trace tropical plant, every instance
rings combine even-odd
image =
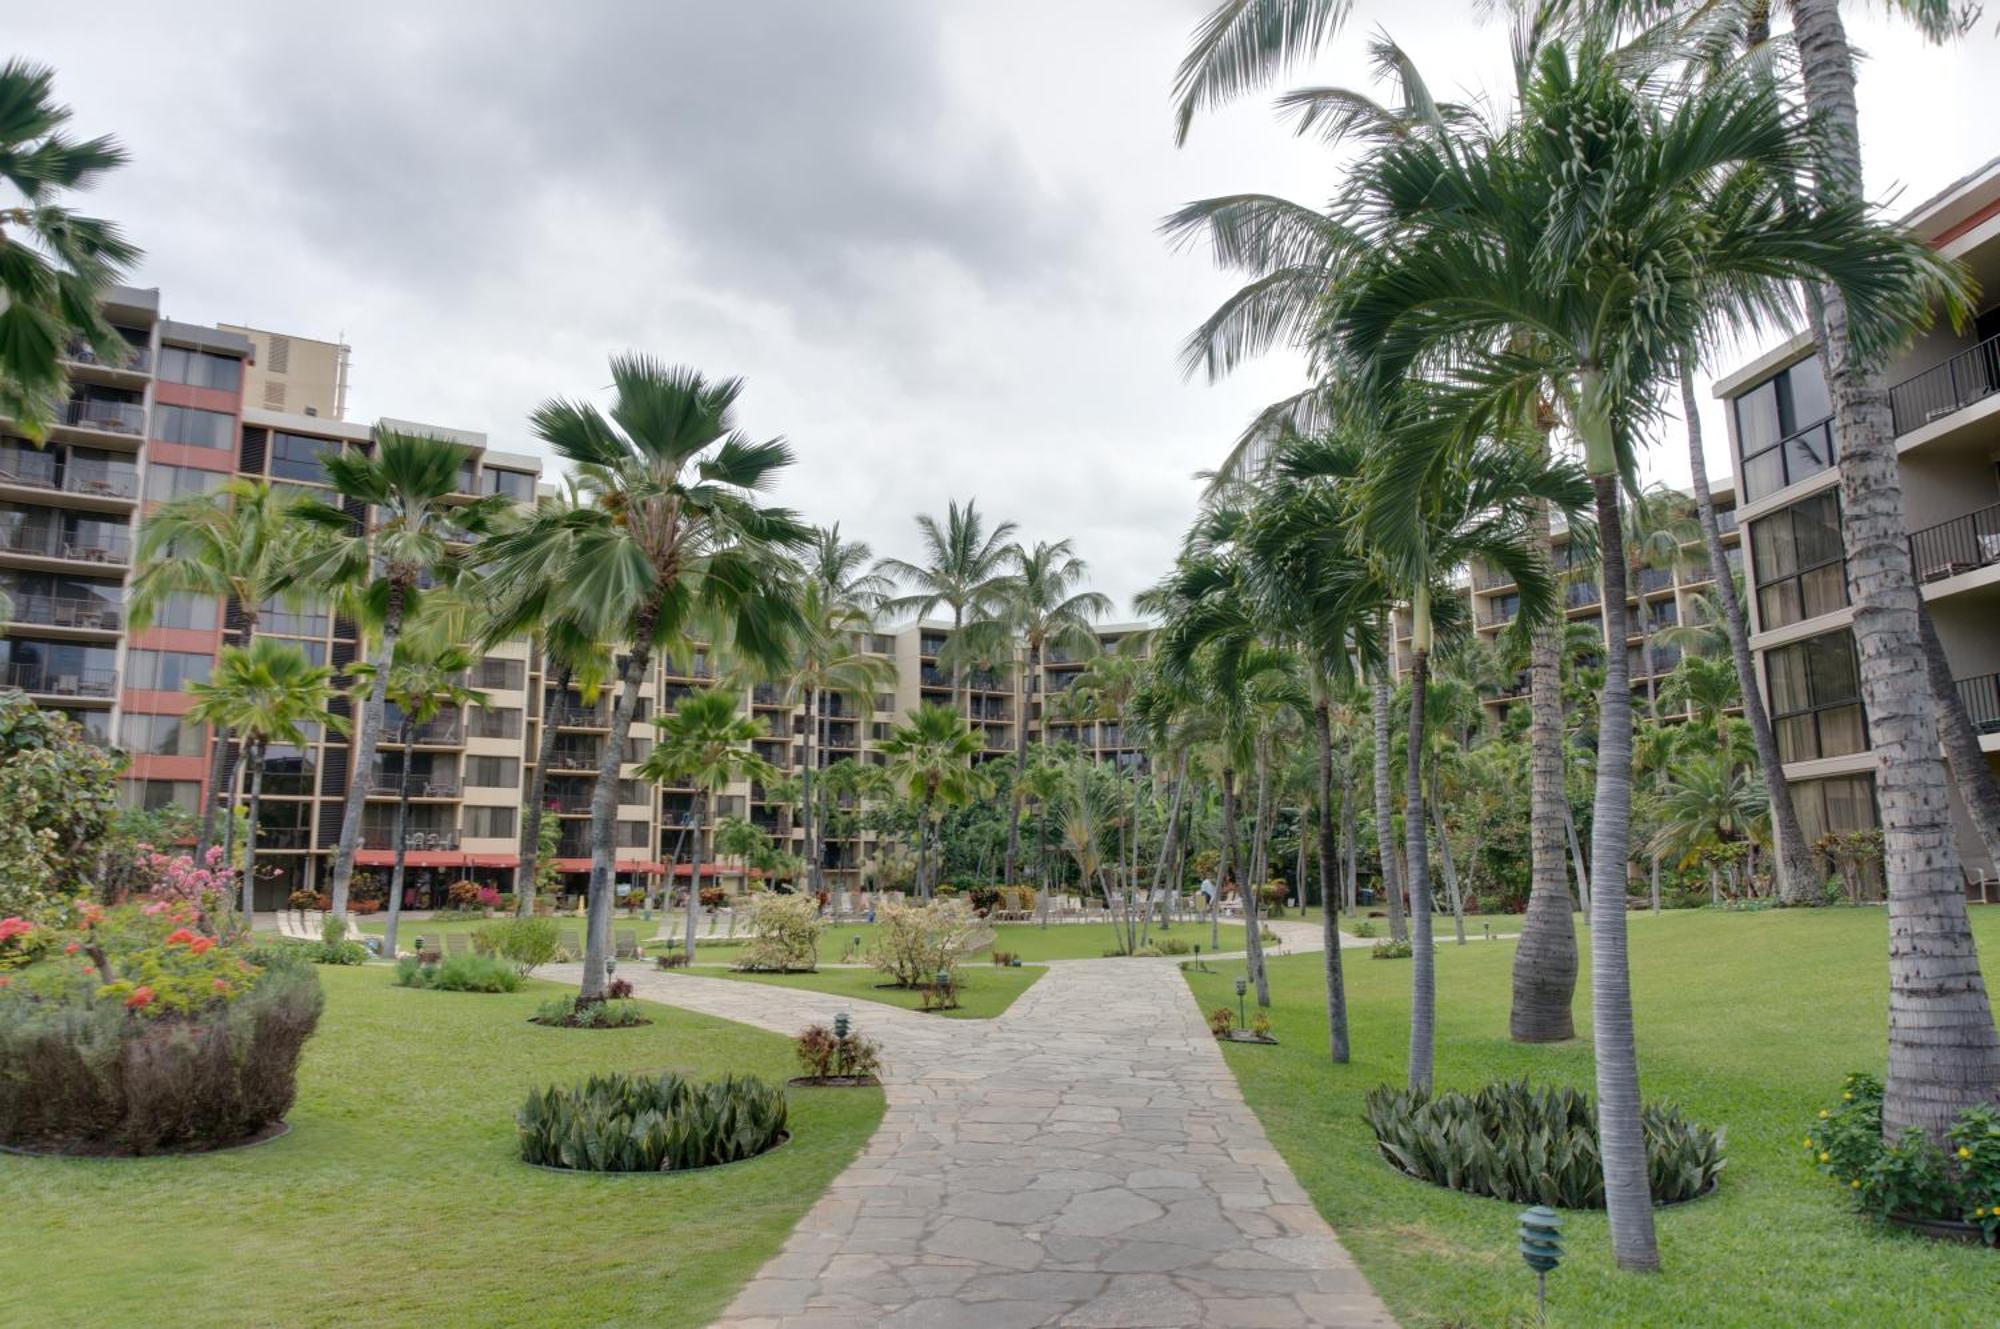
[[[87,190],[128,159],[122,147],[108,134],[80,142],[64,131],[73,111],[53,98],[54,71],[14,57],[0,66],[0,175],[20,198],[0,213],[0,247],[9,257],[0,268],[0,411],[19,430],[39,442],[67,388],[61,360],[83,354],[115,364],[126,364],[132,348],[102,315],[101,296],[141,255],[114,223],[77,213],[60,201],[66,192]]]
[[[561,948],[558,926],[553,918],[536,916],[498,920],[483,925],[474,932],[474,946],[512,963],[519,974],[525,977],[538,967],[556,960]]]
[[[243,919],[253,915],[257,841],[261,830],[260,811],[266,750],[273,743],[305,747],[321,727],[345,733],[348,721],[329,709],[335,695],[332,668],[312,665],[297,645],[270,638],[256,638],[246,647],[222,647],[209,680],[186,684],[194,701],[186,713],[189,720],[237,732],[243,745],[248,776],[248,820],[241,877]]]
[[[0,825],[0,917],[55,922],[67,917],[75,897],[89,889],[98,861],[99,847],[116,812],[123,758],[87,741],[81,727],[60,712],[40,709],[21,692],[0,692]]]
[[[878,562],[874,572],[906,586],[906,593],[882,600],[879,611],[887,617],[908,616],[918,622],[942,605],[951,609],[953,630],[941,662],[950,668],[953,706],[964,705],[964,670],[979,647],[979,634],[968,637],[964,630],[969,625],[991,623],[995,606],[1013,555],[1009,541],[1017,529],[1013,521],[1000,521],[989,532],[973,498],[962,506],[952,499],[943,521],[922,513],[916,519],[926,561],[920,564],[889,557]]]
[[[714,1081],[693,1081],[671,1072],[654,1077],[620,1073],[591,1077],[580,1085],[533,1090],[516,1116],[522,1161],[540,1166],[591,1172],[657,1172],[696,1169],[753,1157],[779,1144],[786,1136],[787,1104],[784,1092],[753,1077],[729,1075]]]
[[[850,1080],[872,1081],[880,1068],[880,1045],[860,1035],[844,1012],[836,1016],[832,1026],[814,1024],[802,1031],[795,1039],[795,1051],[803,1076],[813,1081]]]
[[[812,895],[763,892],[750,899],[750,924],[753,940],[735,966],[740,970],[756,972],[810,972],[816,968],[819,941],[826,924],[817,899]]]
[[[576,993],[568,993],[541,1003],[532,1019],[534,1023],[555,1027],[609,1029],[641,1026],[652,1023],[642,1012],[638,1003],[621,996],[586,998]],[[606,991],[612,993],[631,986],[621,980],[607,985]],[[685,953],[677,953],[678,958],[685,960]]]
[[[943,807],[963,805],[986,793],[990,779],[970,763],[982,750],[982,741],[956,710],[922,702],[908,723],[897,725],[880,748],[886,759],[886,769],[917,805],[917,884],[919,894],[928,899],[932,892],[931,852],[937,812]]]
[[[953,975],[968,956],[993,943],[994,931],[974,916],[970,906],[963,900],[941,900],[928,903],[909,903],[893,895],[885,896],[877,910],[876,933],[869,957],[871,964],[901,988],[916,989],[935,982],[940,974]]]
[[[748,744],[767,732],[763,720],[738,713],[738,696],[717,688],[707,688],[684,695],[671,713],[655,718],[660,737],[637,772],[639,778],[656,783],[683,782],[696,789],[697,810],[692,839],[690,883],[698,885],[702,876],[702,828],[710,823],[715,794],[738,780],[760,781],[775,773],[775,767],[749,749]],[[700,906],[698,890],[691,887],[687,894],[684,947],[690,963],[694,960]]]
[[[527,981],[515,966],[494,956],[474,953],[450,955],[437,964],[427,964],[417,955],[398,958],[394,981],[398,986],[457,992],[504,993],[518,991]]]
[[[1964,1109],[1947,1129],[1942,1146],[1919,1128],[1908,1128],[1892,1141],[1883,1135],[1884,1087],[1879,1078],[1854,1072],[1847,1077],[1839,1100],[1818,1112],[1804,1139],[1804,1147],[1817,1169],[1843,1185],[1857,1208],[1881,1218],[1970,1224],[1987,1246],[2000,1245],[2000,1111],[1987,1104]]]

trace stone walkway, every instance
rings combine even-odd
[[[994,1022],[955,1022],[822,994],[687,975],[627,972],[642,996],[788,1034],[846,1008],[885,1051],[888,1111],[876,1135],[725,1312],[716,1329],[1026,1329],[1030,1326],[1178,1327],[1394,1326],[1245,1103],[1174,960],[1060,961]],[[1279,924],[1292,946],[1317,945],[1317,927]]]

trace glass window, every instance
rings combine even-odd
[[[120,801],[125,806],[151,811],[174,807],[193,813],[199,811],[200,783],[194,781],[147,780],[126,780],[120,790]]]
[[[1752,522],[1753,564],[1756,576],[1760,628],[1766,631],[1832,612],[1846,605],[1847,599],[1838,492],[1827,489],[1766,518]]]
[[[220,602],[216,598],[176,592],[163,597],[154,615],[154,626],[180,629],[213,630],[220,619]]]
[[[1746,457],[1771,445],[1783,436],[1780,420],[1777,378],[1772,378],[1734,399],[1740,446]]]
[[[616,842],[618,847],[627,848],[644,848],[650,845],[650,827],[648,822],[620,821],[616,823]]]
[[[235,416],[229,414],[181,406],[159,405],[153,411],[153,436],[161,441],[214,449],[227,449],[234,445]]]
[[[213,660],[210,655],[182,652],[143,650],[133,650],[128,654],[127,685],[135,689],[170,691],[181,691],[187,683],[209,681]]]
[[[146,466],[145,492],[148,499],[163,502],[189,494],[203,494],[217,492],[230,477],[228,473],[154,462]]]
[[[177,347],[166,346],[160,350],[158,376],[163,381],[234,392],[239,388],[241,379],[241,361],[234,357]]]
[[[513,806],[487,807],[469,805],[464,810],[464,835],[473,838],[513,838],[516,834],[516,810]]]
[[[340,445],[335,441],[275,430],[270,439],[269,472],[272,477],[323,484],[328,482],[322,453],[339,451]]]
[[[188,722],[178,715],[150,714],[126,714],[123,718],[119,745],[129,753],[150,755],[199,756],[206,752],[206,726]]]
[[[503,788],[511,789],[519,787],[519,762],[517,758],[485,755],[471,755],[466,758],[466,783],[468,787]]]
[[[534,501],[534,476],[524,473],[489,468],[484,473],[483,492],[490,495],[495,494],[506,496],[518,502],[527,503]]]
[[[469,712],[468,732],[473,736],[484,738],[518,739],[522,734],[522,712],[520,708],[476,707]]]
[[[261,632],[289,636],[324,636],[329,631],[330,616],[326,605],[308,598],[302,601],[289,602],[281,597],[272,597],[260,606],[258,627]]]
[[[525,660],[488,656],[480,661],[476,671],[475,686],[480,689],[519,690],[525,686],[526,667]]]
[[[1867,735],[1860,698],[1858,667],[1851,632],[1843,629],[1765,652],[1765,662],[1773,720],[1782,761],[1790,762],[1846,755],[1867,749]]]
[[[1831,467],[1835,461],[1830,399],[1817,357],[1809,357],[1781,371],[1734,399],[1738,446],[1743,464],[1744,498],[1752,501]]]

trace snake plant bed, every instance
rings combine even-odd
[[[787,1138],[788,1109],[785,1094],[753,1076],[732,1076],[701,1083],[670,1072],[654,1076],[622,1074],[595,1076],[573,1087],[552,1086],[532,1091],[516,1116],[522,1161],[541,1167],[575,1172],[661,1173],[697,1170],[751,1159],[775,1147]]]
[[[1550,1326],[1644,1325],[1648,1329],[1848,1329],[1861,1325],[1994,1329],[1995,1252],[1969,1243],[1930,1239],[1854,1211],[1847,1182],[1821,1175],[1803,1143],[1851,1068],[1880,1072],[1886,1061],[1888,923],[1883,909],[1842,907],[1758,912],[1674,911],[1628,919],[1641,1091],[1645,1101],[1677,1103],[1689,1121],[1726,1133],[1727,1167],[1712,1195],[1654,1211],[1664,1269],[1655,1276],[1617,1272],[1602,1210],[1564,1211],[1565,1259],[1549,1279]],[[1407,1082],[1410,966],[1365,961],[1345,965],[1353,1057],[1344,1067],[1330,1062],[1322,956],[1275,957],[1269,965],[1275,1047],[1216,1044],[1274,1145],[1401,1325],[1534,1325],[1534,1279],[1517,1252],[1516,1205],[1411,1180],[1386,1163],[1363,1114],[1370,1089]],[[1594,1094],[1588,930],[1578,925],[1583,967],[1573,1006],[1578,1039],[1555,1045],[1514,1044],[1507,1035],[1515,946],[1511,940],[1437,946],[1437,1091],[1470,1094],[1495,1081],[1517,1079]],[[1232,968],[1183,973],[1201,1011],[1237,1005]],[[2000,908],[1970,911],[1989,989],[2000,989]]]
[[[775,1086],[796,1069],[791,1038],[642,1001],[652,1025],[579,1037],[527,1023],[537,1004],[562,990],[539,981],[521,992],[457,998],[392,987],[381,968],[318,969],[326,1001],[317,1032],[304,1048],[288,1134],[250,1150],[115,1161],[0,1157],[0,1200],[9,1269],[33,1272],[0,1287],[0,1325],[73,1325],[86,1305],[93,1324],[185,1329],[218,1325],[375,1326],[415,1329],[564,1324],[669,1326],[692,1329],[711,1323],[872,1135],[884,1111],[881,1089],[797,1090],[788,1095],[786,1144],[747,1162],[650,1181],[629,1176],[559,1174],[522,1165],[514,1115],[531,1086],[574,1084],[596,1074],[672,1069],[697,1082],[747,1074]],[[329,1275],[338,1252],[366,1252],[366,1276]],[[144,1239],[106,1240],[108,1215],[117,1215]]]

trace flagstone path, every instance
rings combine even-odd
[[[789,1034],[845,1008],[884,1049],[888,1110],[878,1133],[717,1321],[717,1329],[1019,1329],[1035,1326],[1091,1326],[1118,1329],[1395,1325],[1245,1104],[1173,959],[1060,961],[995,1021],[956,1021],[794,989],[625,968],[640,996]],[[1292,947],[1317,945],[1316,925],[1278,924]]]

